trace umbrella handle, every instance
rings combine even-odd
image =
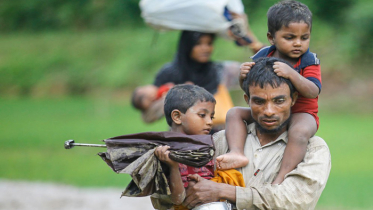
[[[106,147],[104,148],[108,147],[104,144],[91,144],[79,143],[75,143],[75,141],[73,140],[69,140],[65,141],[64,145],[65,149],[70,149],[74,147],[75,146],[80,146],[95,147]]]

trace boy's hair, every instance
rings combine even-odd
[[[243,89],[247,96],[250,98],[249,90],[249,86],[260,86],[260,88],[264,88],[264,86],[269,84],[270,85],[274,88],[278,88],[281,84],[285,83],[289,86],[290,92],[291,97],[293,98],[293,93],[296,91],[293,85],[290,80],[283,77],[278,76],[274,71],[273,64],[274,66],[274,62],[282,62],[287,64],[291,67],[292,66],[285,61],[281,59],[273,57],[263,57],[255,61],[255,65],[253,66],[247,75],[242,84]]]
[[[269,8],[267,13],[268,23],[267,21],[268,28],[268,32],[273,36],[275,36],[275,32],[281,29],[282,26],[288,27],[291,22],[296,22],[298,23],[302,21],[308,25],[311,31],[312,27],[312,13],[306,5],[302,3],[295,1],[281,1]]]
[[[203,102],[211,102],[216,103],[216,101],[212,94],[203,88],[196,85],[184,84],[176,85],[168,91],[165,99],[164,110],[165,117],[167,122],[170,127],[173,121],[171,117],[172,111],[176,109],[183,113],[184,113],[198,101]]]

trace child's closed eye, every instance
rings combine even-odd
[[[203,118],[207,115],[205,114],[199,114],[200,117]]]

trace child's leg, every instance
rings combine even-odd
[[[280,184],[284,180],[284,176],[291,171],[303,160],[306,153],[307,145],[310,138],[316,133],[317,129],[317,125],[314,117],[307,113],[293,113],[289,126],[288,133],[288,142],[284,153],[282,162],[281,167],[279,173],[275,179],[272,184]]]
[[[247,134],[247,130],[246,125],[243,120],[246,119],[250,119],[251,115],[250,108],[234,107],[228,111],[226,119],[226,128],[225,132],[227,141],[228,141],[229,153],[221,155],[216,158],[217,162],[217,169],[226,169],[237,168],[242,167],[247,165],[249,161],[247,157],[244,154],[244,150],[243,150]]]

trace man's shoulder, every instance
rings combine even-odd
[[[317,136],[313,136],[313,137],[309,139],[309,143],[308,148],[310,149],[314,148],[315,149],[323,147],[327,148],[329,151],[329,148],[326,142],[321,137]]]

